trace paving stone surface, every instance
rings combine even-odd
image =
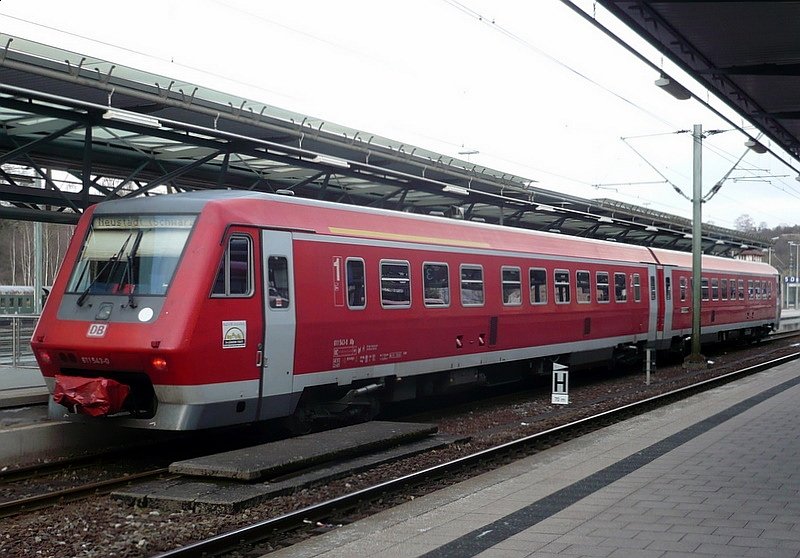
[[[272,558],[333,557],[371,555],[388,557],[501,556],[543,557],[552,556],[626,556],[663,558],[697,556],[800,556],[800,375],[800,363],[791,363],[616,425],[394,509],[273,554]]]

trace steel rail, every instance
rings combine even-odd
[[[646,411],[655,406],[665,405],[701,392],[800,358],[800,352],[797,352],[658,395],[540,432],[523,438],[481,451],[395,479],[273,518],[263,521],[156,555],[154,558],[179,558],[218,554],[235,550],[241,545],[255,543],[275,534],[304,526],[306,522],[323,519],[335,513],[352,509],[362,502],[369,501],[404,488],[439,478],[449,473],[462,470],[509,453],[520,451],[547,438],[564,434],[589,425],[593,429],[603,426],[603,422],[610,420],[617,421]]]
[[[89,484],[38,495],[0,503],[0,518],[7,517],[36,510],[67,501],[73,501],[96,495],[108,493],[131,482],[168,474],[168,467],[144,472],[131,474],[126,476],[97,482]]]

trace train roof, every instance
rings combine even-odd
[[[109,214],[218,213],[225,221],[298,230],[311,233],[353,237],[390,242],[407,242],[497,251],[530,252],[556,257],[567,255],[571,257],[671,265],[690,269],[692,254],[606,241],[421,214],[417,214],[256,192],[246,192],[239,190],[207,190],[176,194],[105,202],[96,206],[95,214]],[[767,264],[703,255],[704,268],[723,272],[732,271],[773,274],[775,270]],[[299,211],[285,211],[290,205]]]
[[[393,242],[409,242],[478,249],[533,252],[562,257],[567,249],[575,257],[656,263],[646,247],[576,237],[429,215],[408,213],[256,192],[246,192],[229,190],[191,192],[146,198],[110,201],[96,205],[95,214],[135,214],[220,212],[228,222],[248,223],[309,232]],[[277,205],[305,208],[298,211],[270,211]],[[269,222],[264,221],[268,214]]]
[[[703,255],[703,269],[706,271],[714,271],[722,273],[733,272],[743,273],[776,274],[778,273],[771,265],[760,262],[733,259],[707,255]],[[690,253],[665,250],[653,248],[652,250],[661,264],[666,265],[684,268],[692,268],[692,254]]]

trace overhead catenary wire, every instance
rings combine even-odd
[[[649,110],[630,99],[593,79],[584,73],[538,47],[534,45],[522,37],[511,31],[502,25],[467,6],[457,0],[443,0],[444,2],[465,14],[477,20],[481,23],[540,55],[559,66],[608,93],[629,105],[670,127],[675,126],[659,115]]]

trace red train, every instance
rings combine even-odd
[[[645,346],[678,349],[691,331],[691,254],[446,219],[247,192],[213,191],[106,202],[83,215],[32,340],[33,351],[56,402],[51,400],[51,416],[104,415],[122,425],[174,430],[198,429],[291,416],[297,417],[342,412],[372,413],[376,402],[404,400],[468,384],[505,382],[521,374],[548,371],[556,359],[573,364],[614,359],[641,352]],[[777,326],[779,315],[778,273],[766,264],[704,256],[702,319],[704,340],[718,340],[733,336],[759,338]]]

